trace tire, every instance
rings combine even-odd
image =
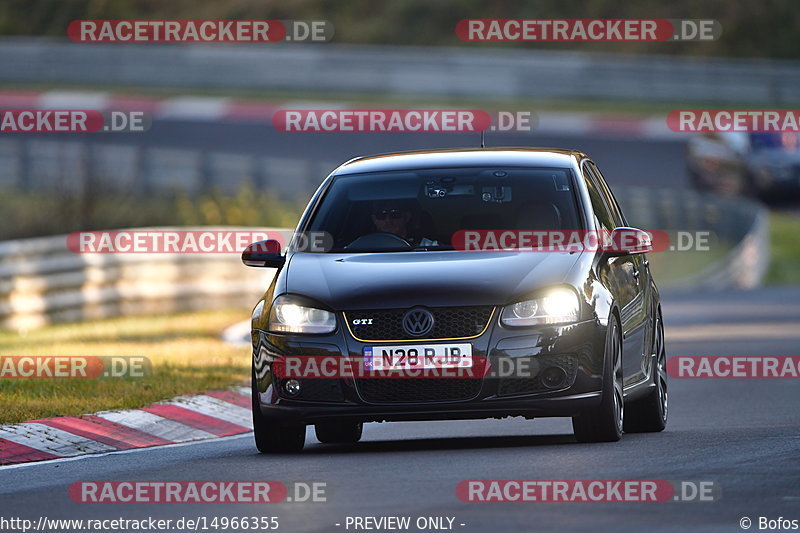
[[[653,350],[654,369],[653,374],[653,389],[646,397],[631,403],[626,409],[624,428],[625,432],[635,433],[650,432],[659,432],[665,429],[668,416],[668,381],[666,369],[666,356],[662,316],[660,309],[656,316],[656,323]]]
[[[255,444],[260,453],[299,452],[304,448],[306,429],[305,424],[290,424],[278,423],[263,416],[260,410],[257,387],[255,377],[254,369],[252,375],[252,412]]]
[[[603,388],[600,405],[571,419],[575,436],[579,442],[614,442],[619,441],[622,435],[624,422],[624,404],[621,339],[620,326],[616,316],[612,315],[607,329],[604,356]]]
[[[334,422],[332,423],[315,424],[315,429],[316,437],[321,443],[330,444],[350,444],[358,442],[362,438],[363,423],[340,423]]]

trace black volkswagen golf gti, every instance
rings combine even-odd
[[[507,148],[427,151],[381,155],[354,159],[335,169],[315,192],[283,254],[277,241],[253,243],[241,254],[245,265],[278,268],[277,274],[252,314],[253,372],[253,415],[256,445],[261,452],[301,450],[308,425],[314,424],[317,437],[322,443],[352,443],[360,440],[364,422],[522,417],[571,417],[576,440],[583,442],[618,441],[623,432],[663,431],[667,420],[667,383],[663,327],[658,289],[650,273],[646,252],[653,250],[647,233],[630,227],[597,166],[581,152],[550,149]],[[558,235],[608,235],[596,245],[562,246],[552,246]],[[522,246],[523,235],[545,235],[532,246]],[[615,244],[623,233],[637,237],[624,246]]]

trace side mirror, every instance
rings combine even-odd
[[[285,262],[285,257],[280,253],[281,249],[281,245],[279,241],[275,240],[265,240],[249,244],[242,253],[241,258],[244,265],[255,267],[265,267],[280,268]]]
[[[604,243],[603,252],[611,257],[639,254],[653,251],[652,237],[649,233],[640,229],[629,227],[617,227],[611,233],[609,242]]]

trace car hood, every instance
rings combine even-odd
[[[297,253],[292,256],[287,266],[286,279],[287,292],[307,296],[338,310],[402,308],[418,305],[436,306],[457,305],[500,305],[512,302],[541,287],[562,282],[581,254],[562,252],[474,252],[444,251],[440,252],[417,252],[345,254]]]

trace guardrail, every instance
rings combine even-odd
[[[68,322],[124,315],[171,312],[232,306],[243,307],[254,303],[266,288],[273,275],[272,269],[249,268],[242,265],[237,254],[75,254],[67,248],[66,235],[0,242],[0,327],[22,330],[41,326],[51,322]],[[685,191],[635,189],[618,195],[631,223],[646,229],[708,230],[714,232],[720,240],[730,243],[730,251],[702,271],[681,280],[680,286],[686,288],[721,289],[728,287],[748,288],[758,285],[765,273],[769,258],[766,216],[763,208],[752,202],[739,199],[727,199]],[[229,230],[290,231],[278,228],[224,228]],[[202,228],[214,231],[223,228]]]
[[[260,190],[269,189],[283,199],[294,200],[305,197],[316,188],[320,179],[341,163],[336,161],[320,161],[309,158],[295,158],[232,153],[189,148],[166,148],[121,144],[97,144],[81,141],[0,138],[0,187],[16,188],[22,190],[42,190],[72,192],[82,191],[90,186],[97,190],[144,196],[177,190],[190,194],[206,192],[212,187],[227,193],[236,193],[243,184],[248,183]]]
[[[724,197],[687,190],[667,189],[662,190],[633,188],[620,191],[616,195],[630,223],[642,229],[688,231],[707,231],[711,233],[718,247],[727,247],[728,251],[718,258],[708,263],[698,271],[683,276],[674,287],[695,290],[720,290],[728,288],[753,288],[760,285],[769,266],[770,250],[768,215],[765,207],[748,199],[736,197]],[[684,252],[668,252],[677,259]],[[700,255],[706,252],[692,252]]]
[[[789,60],[765,60],[592,53],[480,47],[400,47],[333,44],[199,45],[118,44],[78,44],[56,39],[15,37],[0,39],[0,81],[192,88],[236,88],[293,91],[374,93],[393,96],[436,95],[443,97],[483,98],[491,100],[536,98],[589,99],[756,104],[795,104],[800,102],[800,62]]]
[[[53,322],[71,322],[125,315],[155,314],[225,307],[245,307],[254,304],[267,287],[274,273],[272,269],[248,268],[241,263],[238,254],[222,253],[163,254],[145,253],[117,254],[78,254],[67,249],[67,235],[0,242],[0,327],[22,330],[38,327]],[[256,228],[260,231],[283,231],[275,228]],[[194,229],[183,227],[159,229]]]

